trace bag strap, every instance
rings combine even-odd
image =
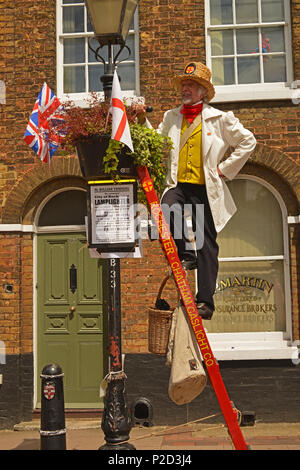
[[[174,279],[172,275],[168,274],[163,280],[161,284],[157,295],[156,302],[161,299],[161,295],[165,286],[170,278],[172,278],[174,282],[175,283]],[[178,303],[180,299],[180,295],[178,290],[176,284],[175,285],[177,293],[177,301]]]

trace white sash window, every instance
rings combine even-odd
[[[298,350],[295,346],[291,347],[292,342],[291,302],[287,213],[284,203],[274,188],[257,178],[241,177],[227,183],[237,206],[237,212],[218,235],[219,253],[219,270],[216,291],[214,296],[215,310],[212,320],[204,322],[213,346],[213,350],[220,359],[250,359],[293,358]]]
[[[82,101],[90,91],[103,92],[102,84],[100,78],[103,74],[104,68],[102,63],[97,61],[93,52],[88,48],[88,40],[94,36],[92,27],[84,1],[80,0],[58,0],[57,5],[57,31],[58,35],[57,44],[57,93],[60,98],[68,97],[76,101]],[[138,15],[136,11],[133,22],[131,26],[126,43],[129,47],[131,51],[129,58],[127,50],[123,51],[118,58],[118,60],[125,59],[118,67],[118,73],[121,78],[121,87],[127,96],[138,94],[139,88],[138,61],[138,36],[137,32],[138,24]],[[104,46],[99,53],[106,61],[107,57],[107,46]],[[92,39],[91,44],[95,50],[99,45],[98,40]],[[119,50],[119,46],[113,46],[116,52]]]
[[[215,101],[224,101],[229,100],[228,94],[230,94],[230,100],[239,99],[245,100],[290,98],[292,94],[290,87],[292,83],[292,65],[290,15],[289,2],[285,0],[207,0],[206,13],[207,63],[213,73],[213,82],[216,87],[216,96]]]

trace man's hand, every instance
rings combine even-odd
[[[218,166],[217,168],[218,174],[220,178],[225,178],[225,175],[222,174]]]
[[[144,124],[146,120],[146,110],[147,106],[140,104],[138,104],[135,108],[135,110],[136,118],[139,124]]]

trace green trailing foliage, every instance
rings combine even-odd
[[[159,134],[152,128],[148,128],[143,125],[135,123],[136,124],[130,124],[130,130],[133,144],[134,152],[127,150],[127,155],[133,159],[136,166],[146,166],[153,181],[156,190],[160,195],[163,189],[166,172],[165,161],[168,153],[172,147],[172,143],[169,137],[166,137]],[[116,179],[116,171],[118,163],[118,154],[121,148],[128,148],[123,144],[111,139],[104,158],[105,164],[105,171],[114,179]]]

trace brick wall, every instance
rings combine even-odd
[[[283,360],[262,360],[258,361],[220,361],[220,372],[229,397],[233,401],[236,408],[242,412],[255,412],[256,423],[295,423],[300,421],[300,403],[298,396],[300,377],[300,368],[293,365],[291,361]],[[162,425],[177,425],[212,416],[209,420],[204,422],[210,425],[214,423],[225,423],[217,398],[215,391],[209,380],[202,393],[190,403],[178,406],[169,398],[168,389],[170,374],[170,368],[165,365],[165,358],[151,354],[127,354],[125,362],[125,367],[127,378],[126,386],[127,402],[131,407],[138,398],[144,397],[149,400],[153,408],[153,424],[157,426]]]
[[[182,71],[184,64],[191,60],[205,60],[204,11],[204,2],[197,2],[193,0],[141,0],[139,13],[140,25],[140,59],[141,93],[146,99],[148,103],[154,107],[153,122],[158,122],[162,116],[162,112],[170,108],[179,99],[172,85],[172,78],[175,73]]]
[[[167,262],[158,241],[143,240],[143,258],[133,260],[127,259],[121,260],[121,299],[122,321],[122,343],[124,351],[134,353],[148,352],[148,309],[153,308],[161,285],[162,281],[169,272]],[[171,307],[175,307],[178,300],[177,292],[174,282],[170,279],[163,290],[161,297],[167,301]],[[195,279],[191,271],[188,275],[189,284],[193,293],[195,290]]]
[[[0,74],[0,79],[6,83],[6,105],[0,105],[0,205],[1,208],[8,192],[16,181],[23,176],[30,166],[38,166],[39,163],[31,150],[24,145],[23,139],[24,131],[34,104],[43,82],[47,81],[48,85],[55,90],[56,86],[56,1],[37,0],[33,2],[16,0],[15,3],[5,0],[0,2],[0,61],[1,65]]]
[[[33,298],[33,256],[32,235],[28,234],[20,235],[15,233],[0,235],[0,248],[1,252],[0,271],[0,339],[6,343],[6,355],[32,352]]]

